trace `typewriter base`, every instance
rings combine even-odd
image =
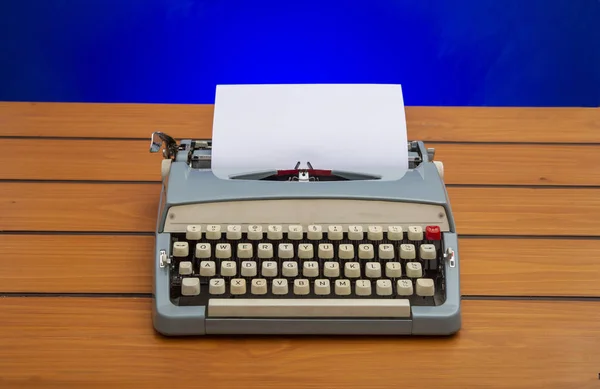
[[[455,251],[454,268],[446,262],[446,299],[443,305],[433,307],[425,306],[411,306],[412,316],[406,319],[338,318],[331,319],[323,318],[206,318],[206,306],[175,306],[169,298],[169,276],[167,267],[161,268],[159,264],[159,247],[169,247],[169,234],[157,234],[156,245],[154,277],[153,313],[153,324],[156,331],[167,336],[220,335],[280,335],[284,334],[295,335],[421,335],[442,336],[451,335],[459,331],[461,326],[458,243],[456,234],[445,233],[444,237],[445,247],[453,247]]]

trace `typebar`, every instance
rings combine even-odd
[[[248,318],[285,317],[325,317],[348,318],[374,317],[409,318],[411,314],[410,303],[408,299],[299,299],[246,299],[242,298],[230,299],[210,298],[208,305],[208,317],[239,317]]]

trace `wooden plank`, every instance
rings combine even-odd
[[[600,146],[536,145],[505,145],[445,144],[431,143],[426,146],[436,148],[436,159],[444,162],[446,184],[456,184],[587,185],[600,185]],[[143,141],[0,139],[0,149],[5,150],[0,156],[0,179],[90,180],[149,181],[160,180],[160,155],[148,153],[149,142]]]
[[[600,236],[600,189],[537,189],[515,188],[449,188],[448,191],[455,218],[457,229],[460,234],[488,235],[522,235],[542,236],[546,235],[569,236]]]
[[[520,296],[589,296],[600,297],[600,259],[600,240],[538,239],[474,239],[462,238],[459,243],[461,258],[461,294],[467,295]]]
[[[46,103],[6,102],[0,104],[0,136],[35,136],[114,138],[141,138],[150,140],[152,131],[163,131],[175,137],[207,137],[212,133],[213,105],[204,105],[136,104],[92,103]]]
[[[449,338],[345,337],[245,337],[238,339],[225,337],[165,338],[154,333],[150,323],[150,299],[18,298],[0,299],[0,345],[6,357],[0,366],[3,388],[27,383],[42,386],[58,385],[62,388],[103,387],[114,385],[149,388],[188,387],[201,381],[201,387],[221,387],[278,388],[292,385],[310,388],[356,388],[405,387],[449,387],[454,388],[479,387],[542,388],[590,388],[598,386],[598,367],[600,363],[600,304],[596,302],[468,301],[463,302],[463,329],[458,336]]]
[[[40,235],[0,235],[0,251],[11,254],[10,265],[0,276],[1,292],[47,293],[152,293],[152,269],[154,238],[141,236],[63,235],[56,236]],[[461,291],[463,295],[524,296],[600,296],[600,262],[597,255],[600,251],[600,240],[542,240],[510,239],[472,239],[464,238],[460,240],[461,270]],[[21,250],[20,248],[30,246],[33,241],[35,250]]]
[[[435,108],[419,107],[414,109],[407,108],[407,124],[413,139],[459,142],[540,142],[573,143],[600,143],[600,108],[524,108],[502,107],[443,107]]]
[[[128,104],[50,103],[0,102],[0,136],[30,136],[139,138],[148,139],[153,130],[161,130],[175,137],[210,137],[212,129],[213,105]],[[534,142],[583,143],[600,143],[600,108],[542,108],[450,107],[406,107],[408,134],[411,139],[429,141]]]
[[[160,181],[162,155],[149,153],[149,142],[143,141],[99,140],[37,140],[31,139],[0,139],[0,148],[6,152],[0,158],[3,168],[0,173],[0,179],[87,180],[144,181]],[[46,150],[50,152],[38,152],[34,150]],[[18,164],[10,163],[18,159]]]
[[[600,185],[600,146],[534,145],[523,145],[471,144],[467,145],[455,144],[439,144],[433,143],[426,146],[436,148],[436,154],[435,159],[444,162],[444,179],[447,184],[476,184],[509,185]]]
[[[31,183],[3,183],[0,193],[0,230],[55,231],[90,231],[151,232],[155,230],[157,212],[161,186],[157,184],[89,184]]]
[[[0,193],[0,230],[13,231],[19,230],[36,231],[117,231],[154,232],[159,198],[160,184],[93,184],[71,183],[13,183],[2,183],[3,189]],[[581,235],[600,236],[600,189],[564,189],[488,188],[452,187],[448,190],[460,234],[496,235],[559,235],[566,236]]]
[[[10,253],[10,264],[0,275],[0,288],[1,292],[46,293],[152,293],[152,265],[154,257],[154,238],[150,236],[104,235],[0,235],[0,250],[5,253]],[[23,246],[33,248],[23,250]]]

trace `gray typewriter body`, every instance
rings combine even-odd
[[[158,152],[164,142],[161,196],[157,217],[153,277],[153,326],[159,333],[170,336],[231,334],[297,334],[448,335],[459,331],[461,323],[458,238],[440,164],[433,163],[434,150],[425,148],[423,142],[409,142],[410,169],[401,179],[394,181],[351,179],[318,182],[302,171],[296,179],[266,180],[253,177],[229,180],[218,179],[210,170],[211,143],[206,140],[184,140],[179,143],[163,133],[153,133],[150,152]]]

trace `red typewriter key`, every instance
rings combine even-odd
[[[439,226],[427,226],[425,230],[426,240],[441,240],[441,231]]]

